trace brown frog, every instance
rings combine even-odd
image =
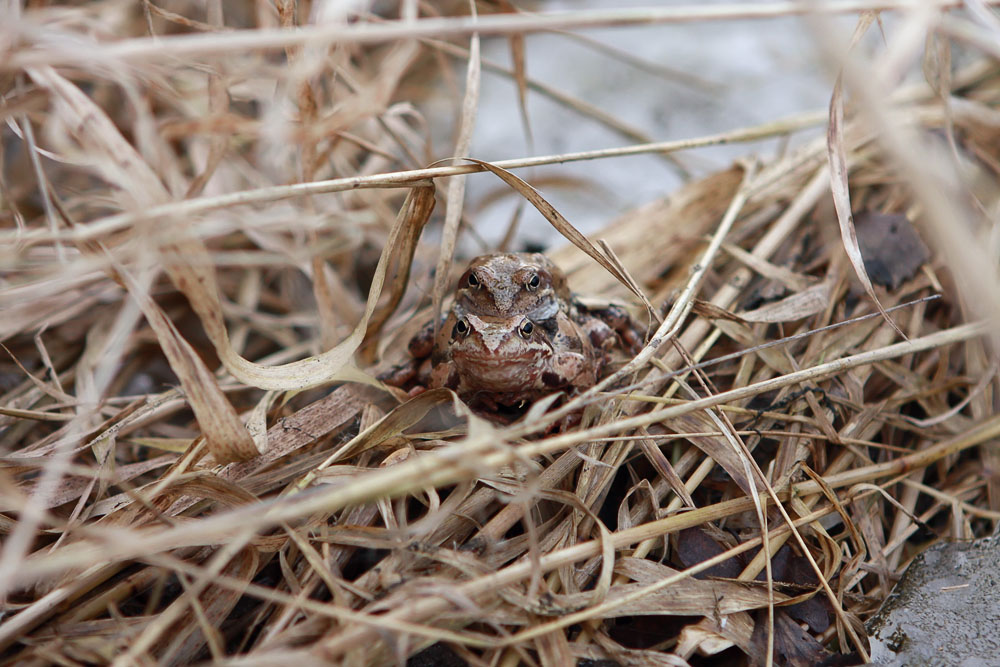
[[[544,255],[535,253],[495,253],[474,258],[459,280],[452,306],[443,317],[435,337],[433,323],[429,323],[408,343],[413,362],[399,366],[382,378],[388,383],[411,388],[411,394],[428,387],[449,387],[473,407],[490,412],[505,408],[517,408],[554,391],[576,392],[596,384],[615,346],[634,353],[642,343],[630,317],[619,307],[596,309],[583,307],[570,293],[564,273]]]

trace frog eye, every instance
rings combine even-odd
[[[470,327],[466,319],[463,318],[458,320],[454,326],[452,333],[452,339],[455,339],[459,337],[463,337],[468,335],[470,331]]]
[[[532,273],[528,279],[525,284],[526,288],[530,291],[534,291],[539,287],[540,283],[540,276],[536,273]]]
[[[474,288],[478,288],[481,286],[481,282],[477,275],[473,272],[470,272],[468,276],[467,281],[469,286]]]
[[[519,327],[518,329],[518,333],[521,337],[525,339],[529,339],[533,331],[534,327],[533,323],[529,320],[525,319]]]

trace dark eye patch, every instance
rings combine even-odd
[[[558,330],[558,323],[556,317],[550,317],[536,322],[549,337],[550,337],[556,334]]]

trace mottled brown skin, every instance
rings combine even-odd
[[[522,315],[534,321],[549,319],[564,305],[573,301],[565,276],[560,269],[545,256],[539,253],[495,253],[481,256],[471,261],[468,267],[459,280],[455,296],[455,305],[469,312],[486,317],[509,317],[515,315]]]
[[[399,367],[382,377],[388,383],[403,387],[415,383],[411,394],[428,387],[449,387],[475,408],[490,411],[505,407],[518,407],[556,391],[576,392],[596,384],[613,348],[619,345],[634,353],[642,342],[625,310],[614,307],[588,311],[571,296],[565,276],[545,255],[529,253],[496,253],[475,258],[459,279],[453,304],[443,318],[435,338],[433,323],[428,323],[408,344],[414,362]]]

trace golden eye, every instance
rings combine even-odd
[[[525,284],[527,289],[530,291],[534,291],[539,287],[540,283],[540,278],[538,274],[533,273],[528,279]]]
[[[458,320],[454,326],[452,333],[452,339],[455,339],[459,337],[463,337],[468,335],[470,331],[470,327],[467,321],[463,318]]]
[[[467,281],[469,286],[474,287],[472,288],[477,288],[481,286],[481,282],[474,272],[470,272]]]
[[[529,320],[525,319],[519,327],[518,332],[521,337],[525,339],[529,339],[533,331],[534,327],[533,323]]]

